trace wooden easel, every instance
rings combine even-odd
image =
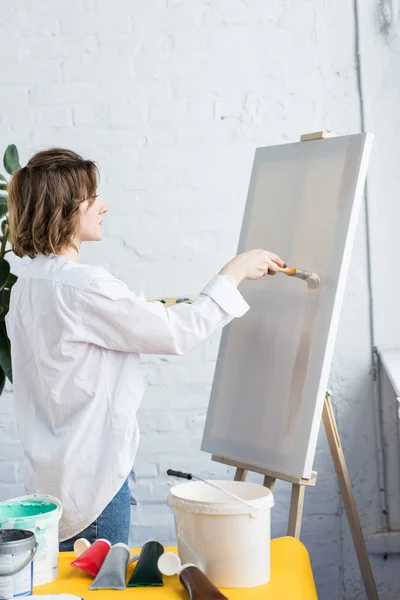
[[[348,520],[357,557],[368,600],[379,600],[378,594],[357,510],[345,459],[332,407],[331,400],[332,393],[327,391],[325,397],[322,417],[336,473],[342,499]],[[292,484],[291,500],[289,512],[287,535],[300,539],[305,490],[307,486],[316,486],[317,473],[313,471],[309,480],[283,473],[274,471],[223,456],[213,455],[211,460],[236,468],[235,481],[245,481],[248,472],[255,472],[264,475],[263,485],[273,491],[277,479],[286,481]],[[314,133],[301,135],[300,142],[307,142],[336,136],[332,131],[322,131]]]
[[[332,393],[327,391],[325,397],[322,417],[338,481],[340,491],[348,520],[357,557],[368,600],[375,600],[379,598],[370,563],[368,553],[362,531],[349,476],[332,407],[331,400]],[[264,476],[263,485],[273,491],[277,478],[292,484],[291,500],[289,512],[287,535],[300,539],[305,490],[307,486],[316,486],[317,473],[313,471],[310,479],[299,478],[285,473],[277,472],[222,456],[213,455],[212,460],[223,464],[232,466],[236,468],[235,481],[245,481],[248,471],[259,473]],[[337,135],[329,130],[301,135],[300,141],[305,142],[332,137]]]
[[[325,397],[323,412],[323,422],[338,481],[339,487],[349,524],[356,553],[368,600],[379,600],[378,594],[370,563],[367,549],[363,535],[344,455],[330,399],[332,395],[328,390]],[[229,458],[216,455],[212,455],[212,460],[236,468],[235,481],[245,481],[248,471],[264,475],[263,485],[273,491],[275,483],[277,479],[289,482],[292,486],[287,535],[300,539],[305,490],[306,486],[316,486],[317,473],[313,472],[310,479],[305,479],[274,471]]]

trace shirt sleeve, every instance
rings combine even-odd
[[[92,279],[80,294],[80,341],[119,351],[141,354],[185,354],[216,331],[227,324],[234,318],[244,315],[249,308],[236,286],[234,279],[225,275],[217,275],[209,282],[192,304],[182,303],[167,308],[160,302],[148,302],[140,296],[130,291],[124,283],[111,276]]]

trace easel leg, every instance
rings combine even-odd
[[[367,549],[365,543],[357,510],[349,476],[339,436],[330,398],[326,395],[323,412],[323,421],[338,481],[342,499],[348,520],[356,553],[368,600],[374,600],[379,598],[370,563]]]
[[[236,471],[234,479],[234,481],[245,481],[247,476],[247,470],[241,468],[237,468]]]
[[[301,526],[304,501],[305,489],[305,485],[293,484],[292,487],[291,500],[288,526],[287,535],[299,539],[300,537]]]
[[[266,475],[265,474],[263,482],[263,486],[264,486],[270,489],[271,492],[273,492],[275,486],[276,478]]]

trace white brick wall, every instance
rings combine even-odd
[[[297,140],[301,133],[326,128],[353,133],[361,128],[355,68],[353,5],[345,0],[329,3],[316,0],[218,0],[145,0],[70,0],[66,3],[49,0],[3,4],[0,25],[0,120],[3,145],[17,143],[24,161],[35,150],[52,145],[67,146],[97,160],[101,169],[101,192],[111,209],[106,221],[104,243],[85,247],[82,259],[102,265],[149,297],[196,294],[207,281],[235,252],[255,146]],[[143,359],[149,385],[140,414],[143,438],[137,463],[139,505],[133,513],[132,543],[139,544],[153,535],[166,542],[174,537],[172,514],[164,501],[169,485],[164,471],[169,467],[185,468],[204,476],[232,477],[231,470],[211,464],[209,456],[200,454],[199,447],[219,341],[218,335],[187,357],[153,357]],[[379,525],[376,465],[371,392],[368,301],[366,273],[365,222],[361,219],[337,343],[332,378],[339,424],[364,530],[373,532]],[[317,489],[307,490],[303,537],[311,555],[320,597],[328,600],[364,598],[324,434],[320,436],[315,468],[320,472]],[[21,457],[12,406],[12,394],[9,388],[0,400],[0,498],[8,498],[22,492],[19,470]],[[378,557],[372,560],[383,598],[391,600],[399,597],[398,558],[384,562]],[[273,522],[273,535],[285,534],[290,486],[277,485]]]

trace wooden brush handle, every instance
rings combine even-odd
[[[291,276],[296,274],[297,270],[296,268],[291,268],[287,267],[289,268],[280,268],[279,271],[283,273]]]

